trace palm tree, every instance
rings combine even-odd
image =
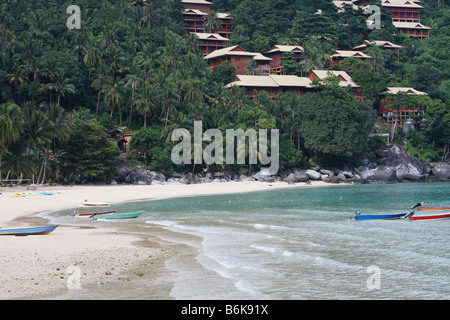
[[[96,112],[96,120],[98,116],[99,105],[101,93],[103,92],[104,86],[107,83],[111,83],[112,79],[107,68],[105,68],[104,64],[100,64],[98,68],[96,69],[97,71],[94,75],[94,79],[91,85],[91,87],[98,91],[97,99]]]
[[[0,171],[3,170],[7,172],[7,180],[9,176],[22,179],[23,176],[31,176],[33,168],[33,164],[30,159],[26,154],[27,146],[27,141],[23,136],[19,140],[11,144],[9,148],[8,152],[6,152],[3,160],[0,164]]]
[[[7,75],[7,79],[11,85],[13,85],[14,92],[16,92],[18,88],[19,84],[22,84],[29,81],[28,76],[24,66],[17,63],[15,63],[13,68],[13,72],[8,74]]]
[[[104,98],[105,103],[110,107],[111,111],[111,118],[113,115],[113,113],[116,108],[119,104],[121,100],[121,95],[118,89],[120,87],[119,86],[118,82],[114,80],[112,83],[109,83],[104,86],[105,97]]]
[[[261,69],[260,71],[258,68],[257,62],[254,58],[250,60],[246,68],[246,75],[262,75]]]
[[[59,107],[60,103],[60,99],[62,95],[64,98],[66,93],[73,94],[76,92],[74,84],[68,83],[70,79],[65,77],[65,73],[63,69],[59,69],[59,74],[55,82],[53,83],[46,83],[45,88],[51,91],[55,91],[57,98],[57,104]]]
[[[132,98],[130,104],[130,125],[131,127],[132,119],[133,105],[135,102],[134,103],[134,98],[135,92],[138,87],[143,80],[139,77],[137,76],[137,72],[136,72],[132,74],[128,74],[126,77],[127,81],[125,85],[125,87],[130,86],[132,90]]]
[[[91,75],[91,70],[101,65],[101,53],[96,42],[93,40],[91,40],[89,45],[87,49],[85,49],[85,54],[83,60],[84,64],[89,67],[89,74],[88,78],[90,79]]]
[[[331,61],[331,56],[327,53],[327,49],[325,44],[316,39],[312,38],[306,42],[304,46],[303,59],[299,64],[301,68],[302,73],[304,72],[309,73],[313,70],[318,70],[324,69],[328,61]]]
[[[38,175],[37,181],[39,182],[41,177],[43,182],[45,178],[45,173],[48,157],[52,143],[52,141],[56,135],[54,129],[50,124],[48,119],[45,113],[39,110],[36,110],[31,104],[25,107],[25,117],[27,120],[24,126],[24,132],[25,136],[28,141],[30,149],[34,150],[36,161],[39,162],[42,154],[42,163]]]
[[[8,147],[19,139],[22,130],[21,123],[22,125],[21,112],[20,107],[13,103],[6,103],[1,105],[0,106],[0,166],[2,165],[2,155],[4,151],[8,150]],[[0,181],[2,177],[2,172],[0,167]]]
[[[216,29],[220,29],[222,26],[221,27],[221,22],[216,12],[215,11],[211,11],[210,14],[205,22],[205,31],[208,33],[213,33]]]
[[[135,101],[138,110],[141,115],[144,116],[144,128],[146,128],[147,124],[147,119],[150,115],[153,110],[154,106],[154,96],[153,98],[154,93],[152,88],[150,84],[146,83],[137,91],[137,97]]]

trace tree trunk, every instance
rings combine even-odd
[[[97,100],[96,115],[96,121],[98,117],[99,103],[101,93],[100,89],[99,91]]]

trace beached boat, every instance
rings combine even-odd
[[[72,217],[90,217],[94,215],[94,214],[95,213],[72,213],[74,214],[71,214]],[[110,211],[106,212],[100,212],[96,213],[95,214],[96,215],[114,214],[117,211]]]
[[[110,203],[102,202],[91,202],[85,201],[84,200],[83,205],[88,206],[108,206],[109,204]]]
[[[139,216],[143,213],[143,211],[139,211],[137,212],[123,213],[107,214],[99,216],[95,215],[94,214],[93,219],[97,220],[98,219],[126,219],[135,218]]]
[[[16,192],[15,195],[20,196],[32,196],[47,195],[51,195],[60,194],[60,192],[55,193],[51,192]]]
[[[450,211],[450,206],[444,206],[440,207],[419,207],[418,210],[421,211],[435,211],[446,210]]]
[[[357,211],[356,211],[354,216],[350,219],[355,220],[385,220],[400,219],[404,218],[407,214],[408,213],[394,214],[376,214],[372,215],[372,214],[365,215],[361,215],[361,212]]]
[[[410,220],[415,221],[432,220],[437,220],[450,219],[450,214],[439,214],[441,215],[437,215],[419,216],[415,216],[413,215],[408,217],[409,219]]]
[[[5,230],[0,229],[0,235],[13,235],[17,236],[38,235],[42,235],[51,233],[52,231],[58,227],[58,225],[54,225],[50,226],[39,227],[29,228],[9,229],[3,229]]]

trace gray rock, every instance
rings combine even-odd
[[[315,180],[319,180],[321,177],[321,173],[314,170],[309,169],[305,171],[305,174],[309,176],[309,178]]]
[[[263,169],[257,173],[253,175],[254,178],[258,180],[264,180],[265,178],[274,175],[267,169]]]
[[[450,180],[450,164],[443,162],[436,165],[432,168],[432,172],[435,177],[442,181],[445,181]]]
[[[122,181],[126,181],[127,176],[133,171],[129,168],[125,167],[119,167],[117,170],[117,175],[119,180]]]
[[[395,168],[389,167],[385,167],[381,166],[371,170],[370,171],[369,175],[364,179],[369,183],[391,183],[398,182],[397,176]]]

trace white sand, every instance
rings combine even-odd
[[[7,236],[0,236],[0,299],[43,299],[72,290],[76,290],[77,286],[93,281],[99,283],[115,280],[121,280],[132,283],[133,279],[151,276],[138,271],[125,279],[123,275],[131,272],[144,263],[149,263],[161,266],[165,260],[178,253],[155,243],[151,245],[142,245],[142,237],[131,233],[125,234],[102,227],[93,228],[91,223],[89,227],[62,225],[50,234],[23,237]],[[186,185],[169,184],[163,185],[74,186],[70,187],[42,187],[35,191],[30,191],[25,188],[0,188],[0,228],[7,229],[19,227],[32,227],[46,224],[46,220],[32,218],[38,213],[81,207],[83,201],[116,203],[130,201],[216,194],[237,193],[286,188],[314,186],[331,186],[326,183],[317,181],[309,185],[302,183],[291,185],[283,182],[265,183],[255,182],[229,182]],[[60,193],[52,195],[18,196],[15,192],[47,192]],[[167,292],[156,293],[154,297],[167,298]]]

